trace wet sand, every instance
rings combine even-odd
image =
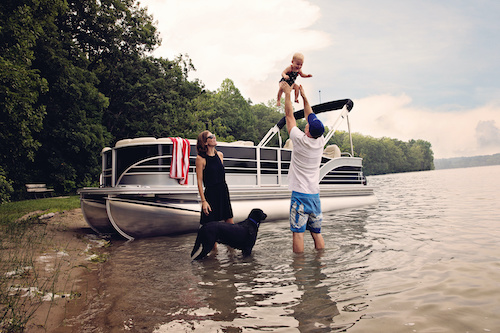
[[[37,271],[41,274],[53,274],[51,270],[56,263],[59,273],[54,290],[55,298],[51,301],[44,301],[27,323],[26,332],[35,333],[41,332],[48,333],[55,332],[59,333],[82,332],[79,315],[85,312],[99,295],[99,274],[103,264],[91,260],[91,255],[105,257],[107,250],[103,245],[105,240],[96,236],[84,219],[80,208],[69,211],[55,214],[54,216],[43,221],[47,229],[46,243],[40,252],[40,256],[36,259]]]

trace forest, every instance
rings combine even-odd
[[[174,59],[151,57],[152,51],[162,43],[151,15],[134,0],[1,0],[0,8],[0,203],[26,198],[25,184],[36,182],[45,183],[55,189],[56,194],[75,193],[78,188],[97,185],[100,171],[100,153],[103,147],[112,146],[117,140],[143,136],[196,138],[199,132],[208,129],[217,135],[219,141],[247,140],[258,143],[262,137],[284,114],[274,101],[257,104],[243,97],[231,79],[225,79],[216,91],[208,91],[200,80],[188,80],[189,73],[197,70],[187,54],[180,54]],[[364,158],[364,171],[366,175],[426,170],[434,169],[433,154],[430,143],[422,140],[411,140],[407,142],[389,138],[376,138],[353,133],[354,155]],[[349,138],[347,132],[337,131],[330,142],[339,145],[342,151],[349,151]],[[297,122],[304,129],[304,120]]]
[[[460,157],[441,159],[436,159],[434,165],[435,163],[435,169],[440,169],[463,168],[483,166],[500,165],[500,154],[494,154],[492,155],[485,155],[466,157]]]

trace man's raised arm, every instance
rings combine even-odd
[[[313,113],[313,111],[311,107],[305,94],[305,92],[301,84],[300,86],[300,93],[303,100],[304,108],[304,119],[308,119],[309,114]]]
[[[290,133],[291,129],[296,126],[296,122],[295,118],[293,114],[293,108],[291,98],[291,90],[292,90],[288,83],[284,82],[283,80],[280,84],[280,85],[285,95],[285,114],[287,129],[288,133]]]

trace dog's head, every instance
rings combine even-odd
[[[262,221],[264,221],[267,217],[267,216],[262,210],[258,208],[254,208],[250,213],[249,212],[248,219],[252,220],[256,223],[258,224]]]

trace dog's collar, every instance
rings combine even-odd
[[[251,218],[248,219],[257,225],[259,225],[259,222],[258,222]]]

